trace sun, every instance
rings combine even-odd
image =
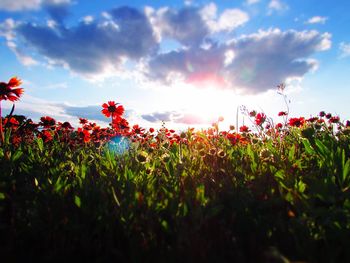
[[[219,89],[215,87],[208,87],[206,88],[189,88],[183,102],[185,105],[187,111],[201,119],[204,123],[209,124],[217,121],[219,117],[223,117],[227,121],[231,120],[234,116],[237,108],[237,101],[236,97],[232,91],[225,90]]]

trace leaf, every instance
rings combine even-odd
[[[302,142],[305,148],[306,152],[310,154],[314,154],[315,152],[309,141],[310,140],[304,139],[303,138]]]
[[[38,147],[40,152],[43,152],[43,148],[44,146],[42,138],[37,138],[37,141],[36,139]]]
[[[285,178],[284,171],[283,170],[279,170],[275,173],[275,177],[279,179],[284,180]]]
[[[80,209],[81,205],[81,200],[79,196],[75,195],[74,197],[74,201],[78,208],[79,207]]]
[[[162,220],[161,225],[165,231],[169,231],[169,226],[166,220]]]
[[[343,167],[343,173],[342,177],[343,183],[347,183],[345,182],[347,181],[350,174],[350,159],[348,159]]]
[[[120,207],[120,203],[116,195],[115,191],[113,187],[111,187],[113,197],[117,205]]]
[[[295,150],[295,146],[293,143],[293,146],[289,149],[288,158],[291,162],[292,161],[294,160]]]
[[[80,168],[80,177],[83,179],[85,179],[87,168],[86,164],[82,163],[81,167]]]
[[[23,154],[22,150],[19,148],[18,148],[12,156],[12,158],[11,158],[13,162],[14,162],[20,158]]]
[[[0,200],[6,199],[5,198],[5,194],[0,192]]]
[[[39,184],[37,179],[35,177],[34,179],[34,183],[37,188]]]

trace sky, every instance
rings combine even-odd
[[[350,0],[292,0],[227,0],[217,1],[195,0],[156,1],[78,0],[0,0],[0,81],[7,82],[12,76],[18,76],[23,82],[25,93],[16,106],[15,113],[24,115],[35,120],[47,115],[74,124],[78,123],[79,116],[106,126],[109,120],[101,114],[101,105],[109,100],[121,103],[126,109],[125,115],[131,124],[139,124],[145,127],[158,127],[164,121],[167,126],[182,129],[188,127],[207,127],[220,116],[224,117],[224,125],[248,123],[248,118],[241,111],[242,105],[251,110],[263,112],[278,122],[277,113],[287,108],[282,96],[277,93],[277,85],[285,83],[291,117],[311,117],[323,110],[340,116],[341,120],[349,119],[348,102],[350,95],[350,29],[346,25],[350,25]],[[8,102],[2,104],[5,113],[10,111],[12,104]]]

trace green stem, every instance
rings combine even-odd
[[[4,141],[3,125],[2,124],[2,112],[1,103],[1,99],[0,102],[0,144],[3,145]]]

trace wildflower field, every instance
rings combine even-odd
[[[350,262],[350,122],[324,112],[310,118],[289,116],[288,110],[279,112],[280,122],[275,123],[262,112],[242,110],[252,121],[252,126],[231,127],[225,131],[220,129],[221,118],[208,129],[177,132],[164,126],[157,130],[129,124],[123,116],[125,107],[113,101],[102,104],[102,112],[110,122],[110,127],[102,128],[86,119],[80,119],[80,126],[74,129],[69,122],[59,122],[48,116],[43,116],[38,123],[16,114],[15,105],[9,113],[0,112],[0,251],[2,262],[20,262],[31,259],[40,262],[65,262],[76,257],[83,262],[305,262]],[[19,78],[13,78],[8,82],[0,82],[0,102],[7,100],[16,102],[23,92]]]

